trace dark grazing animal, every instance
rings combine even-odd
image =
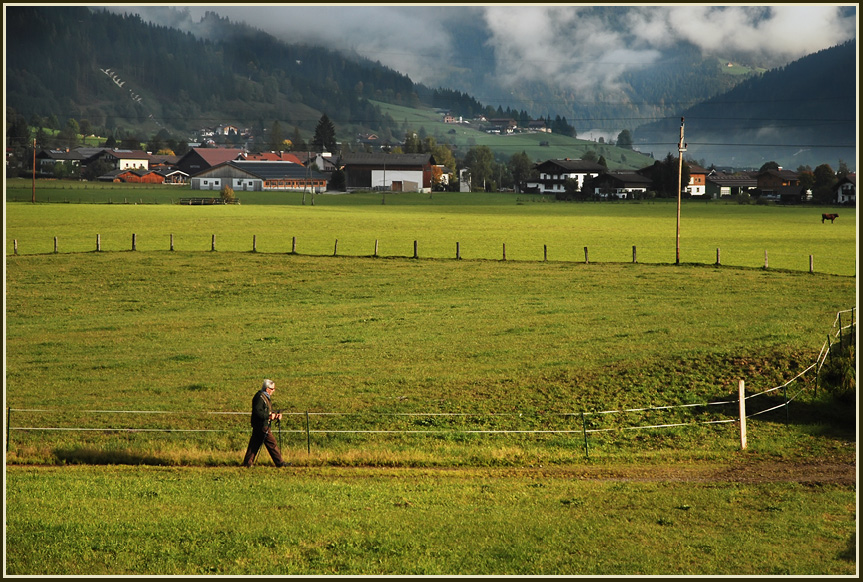
[[[840,216],[837,214],[831,214],[826,213],[822,214],[822,222],[823,224],[825,220],[830,220],[832,224],[834,220]]]

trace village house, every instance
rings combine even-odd
[[[512,119],[505,119],[500,118],[496,119],[490,119],[486,122],[489,124],[485,129],[486,133],[505,134],[512,134],[517,127],[517,122]]]
[[[603,199],[613,198],[622,199],[635,199],[651,190],[652,183],[651,179],[634,171],[611,171],[585,181],[584,192]]]
[[[743,194],[751,194],[757,187],[757,180],[752,172],[744,172],[733,174],[729,174],[712,170],[706,177],[705,187],[707,196],[713,199],[736,196]]]
[[[577,184],[576,190],[581,191],[587,179],[595,178],[606,171],[605,167],[595,162],[578,159],[560,159],[548,160],[534,166],[539,174],[538,180],[526,182],[526,188],[530,191],[534,190],[541,194],[553,194],[564,193],[567,179],[575,180]]]
[[[62,148],[64,149],[49,149],[40,151],[36,155],[37,171],[40,173],[52,173],[58,163],[68,164],[78,169],[82,164],[92,153],[85,154],[76,149]]]
[[[145,170],[149,169],[150,156],[147,152],[139,150],[127,150],[109,149],[101,149],[82,162],[83,165],[89,165],[99,160],[103,160],[107,162],[114,168],[119,170],[136,169],[141,169]]]
[[[227,186],[236,192],[245,191],[301,191],[324,192],[327,187],[327,180],[325,176],[300,164],[284,161],[259,161],[229,160],[203,170],[191,177],[191,190],[220,190]]]
[[[689,170],[689,181],[684,191],[693,197],[704,197],[706,194],[706,178],[709,171],[695,164],[687,163]]]
[[[797,172],[786,170],[780,168],[766,170],[761,172],[756,175],[757,189],[760,193],[760,198],[778,200],[783,193],[788,194],[788,187],[799,187],[800,183],[799,176]]]
[[[847,204],[852,205],[856,204],[856,174],[852,173],[845,176],[839,180],[833,189],[836,194],[836,202],[839,204]]]
[[[432,186],[433,171],[431,167],[437,165],[432,154],[371,154],[361,153],[344,155],[340,162],[345,174],[346,191],[365,190],[408,191],[430,191]]]

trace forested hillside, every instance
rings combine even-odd
[[[770,70],[758,77],[746,80],[728,92],[695,105],[680,112],[685,119],[685,134],[688,145],[687,154],[696,159],[705,158],[718,165],[740,166],[742,160],[776,161],[789,168],[805,165],[815,166],[826,162],[837,168],[839,159],[852,163],[856,156],[856,86],[857,82],[856,41],[849,42],[805,57],[783,67]],[[680,118],[672,118],[639,127],[634,134],[635,146],[647,151],[663,142],[674,142],[679,133]]]
[[[40,116],[65,122],[66,118],[87,119],[95,127],[136,129],[146,135],[165,127],[174,132],[188,132],[203,126],[226,122],[267,125],[277,119],[310,131],[323,111],[339,122],[352,121],[378,131],[391,124],[364,97],[407,102],[415,98],[412,82],[405,76],[377,65],[353,61],[324,49],[281,43],[265,34],[222,21],[217,23],[233,29],[224,41],[202,40],[172,28],[147,24],[135,15],[121,16],[84,7],[11,7],[7,9],[6,104],[25,117]]]

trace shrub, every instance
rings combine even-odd
[[[221,192],[221,196],[224,202],[230,204],[234,202],[235,198],[234,192],[231,187],[226,185],[222,188]]]
[[[850,343],[839,342],[830,348],[830,353],[820,371],[820,382],[838,400],[845,402],[853,402],[856,389],[856,354],[855,346]]]

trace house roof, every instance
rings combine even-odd
[[[230,160],[199,172],[194,176],[199,177],[207,175],[217,174],[222,168],[231,167],[238,169],[256,178],[263,180],[292,179],[303,179],[326,180],[325,176],[302,165],[284,161],[256,161]]]
[[[140,150],[131,150],[109,149],[104,149],[102,151],[119,159],[144,159],[148,160],[152,157],[147,152]]]
[[[781,170],[769,169],[764,171],[757,174],[757,177],[760,178],[763,176],[774,176],[784,180],[794,180],[799,179],[799,173],[789,170]]]
[[[245,153],[243,149],[235,148],[193,148],[189,151],[197,154],[206,162],[211,166],[214,166],[230,160],[234,160],[241,156]]]
[[[299,157],[295,154],[287,152],[276,152],[272,151],[270,152],[250,153],[245,155],[245,160],[250,161],[288,161],[297,164],[301,164],[303,163]]]
[[[651,179],[634,171],[611,171],[600,175],[592,179],[592,183],[597,183],[610,182],[622,185],[624,187],[649,187],[652,183]]]
[[[556,166],[569,173],[578,173],[601,172],[607,171],[605,167],[595,162],[585,160],[564,158],[566,159],[554,159],[539,163],[535,167],[541,170],[543,167]]]
[[[705,178],[710,182],[720,186],[751,187],[757,187],[757,181],[754,177],[745,174],[735,175],[720,173],[713,173]]]
[[[427,153],[423,154],[397,154],[375,153],[356,153],[344,155],[341,159],[341,165],[348,166],[372,166],[377,167],[381,166],[398,167],[420,167],[435,164],[432,154]]]
[[[37,159],[44,159],[68,161],[73,160],[81,161],[87,157],[81,154],[81,153],[74,150],[62,149],[49,149],[47,150],[42,150],[36,155]]]

